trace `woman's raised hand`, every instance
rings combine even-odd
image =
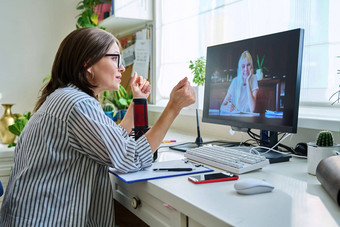
[[[172,105],[172,108],[176,108],[179,112],[181,109],[194,103],[196,99],[196,96],[194,91],[189,82],[187,77],[186,77],[180,81],[172,90],[170,96],[169,105]]]
[[[143,77],[142,76],[138,76],[136,72],[135,72],[133,77],[131,79],[131,88],[133,95],[134,98],[148,98],[151,92],[151,86],[149,82]]]

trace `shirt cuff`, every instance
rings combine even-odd
[[[152,151],[149,143],[145,135],[142,135],[136,142],[136,144],[140,159],[141,167],[144,168],[150,167],[152,165],[153,157]]]

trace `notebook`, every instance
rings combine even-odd
[[[128,183],[151,180],[156,179],[172,177],[186,175],[202,173],[214,171],[214,170],[204,166],[190,161],[182,160],[171,160],[173,161],[156,162],[152,164],[152,166],[140,171],[131,173],[120,173],[115,171],[110,167],[109,172],[113,174],[125,182]],[[192,171],[155,171],[152,169],[157,169],[159,168],[192,168]]]

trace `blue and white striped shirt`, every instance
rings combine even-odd
[[[108,166],[120,172],[132,172],[150,166],[152,162],[152,152],[146,137],[142,136],[136,141],[121,127],[116,125],[111,119],[106,116],[97,100],[72,85],[65,88],[58,89],[50,95],[26,125],[18,141],[15,151],[14,165],[6,191],[0,215],[0,226],[114,226],[113,194],[109,177]]]

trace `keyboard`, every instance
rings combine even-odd
[[[256,154],[249,153],[250,147],[233,147],[211,146],[201,146],[201,147],[190,149],[184,153],[184,157],[185,157],[191,160],[206,164],[216,168],[222,169],[229,172],[236,174],[240,174],[248,172],[262,168],[268,165],[270,161],[263,156]]]

